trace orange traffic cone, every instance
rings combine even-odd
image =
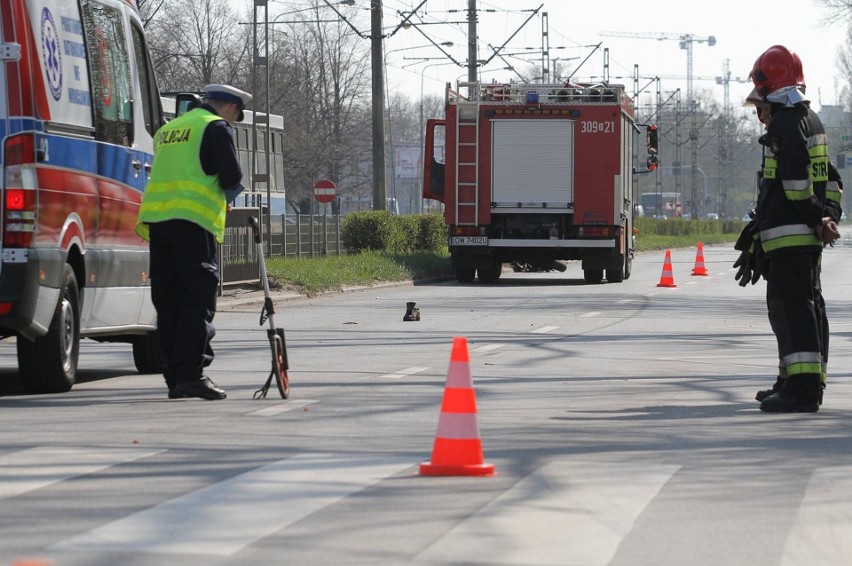
[[[467,341],[465,337],[455,337],[447,377],[431,461],[420,463],[420,475],[441,476],[489,476],[495,474],[494,466],[483,462],[483,451],[476,416],[476,403],[471,374]]]
[[[695,265],[692,271],[692,276],[705,276],[709,275],[704,263],[703,246],[702,242],[698,242],[697,247],[697,251]]]
[[[666,250],[665,259],[661,276],[660,280],[657,286],[660,287],[676,287],[673,277],[672,270],[672,266],[670,250]]]

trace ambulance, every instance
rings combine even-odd
[[[81,338],[132,344],[134,364],[141,373],[161,373],[163,361],[156,334],[156,316],[150,293],[148,246],[133,230],[153,159],[153,134],[163,122],[162,106],[136,0],[0,0],[0,127],[2,178],[0,205],[0,336],[16,340],[19,376],[27,392],[65,392],[75,383]]]

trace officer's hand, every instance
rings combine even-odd
[[[759,278],[760,274],[754,261],[754,257],[747,251],[743,251],[733,265],[734,268],[740,267],[735,275],[735,279],[741,287],[747,286],[749,282],[754,285]]]
[[[823,243],[832,244],[840,237],[840,234],[836,222],[829,217],[823,218],[823,222],[821,226],[817,226],[816,235]]]

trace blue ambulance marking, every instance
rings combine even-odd
[[[60,42],[57,28],[52,15],[48,8],[44,8],[42,12],[41,30],[42,36],[42,55],[46,68],[46,75],[51,93],[55,100],[60,100],[62,91],[62,74],[61,61]]]

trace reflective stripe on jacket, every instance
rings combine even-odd
[[[223,120],[220,116],[199,107],[161,127],[155,134],[155,155],[150,179],[145,190],[137,221],[136,232],[145,239],[149,239],[148,223],[179,219],[191,221],[212,233],[219,244],[224,240],[225,218],[227,205],[224,193],[218,182],[218,176],[204,173],[200,161],[200,150],[202,137],[207,126],[214,121]]]
[[[767,255],[784,250],[789,251],[796,249],[821,249],[822,243],[816,236],[814,228],[821,223],[827,182],[829,177],[829,163],[827,141],[824,128],[818,117],[804,103],[788,107],[773,107],[772,120],[767,131],[764,153],[763,177],[757,213],[762,246]]]

